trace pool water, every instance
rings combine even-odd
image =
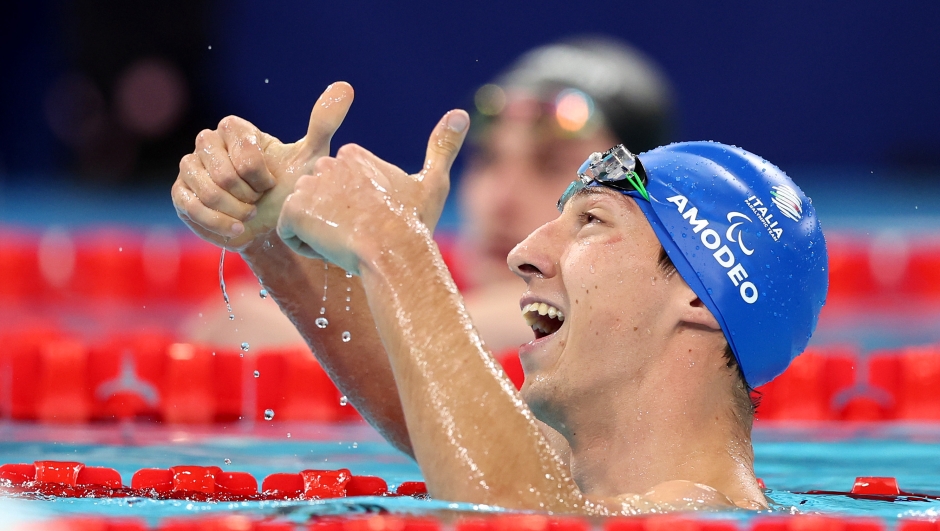
[[[350,469],[354,474],[381,476],[393,487],[403,481],[421,480],[420,471],[412,461],[395,450],[367,425],[262,424],[245,426],[183,428],[147,425],[58,427],[4,423],[0,427],[0,464],[46,460],[79,461],[92,466],[106,466],[118,469],[126,485],[140,468],[166,468],[180,464],[221,466],[224,470],[249,472],[259,479],[276,472],[298,472],[304,469]],[[809,490],[850,491],[856,476],[896,476],[903,491],[940,495],[940,426],[879,424],[788,424],[784,426],[762,426],[755,429],[756,472],[766,483],[777,510],[878,516],[890,522],[901,517],[940,515],[940,501],[904,501],[890,502],[853,499],[843,496],[797,494]],[[80,514],[144,518],[155,526],[161,518],[229,513],[277,516],[301,523],[315,516],[387,511],[395,513],[430,514],[449,509],[464,512],[495,511],[499,508],[411,498],[360,497],[313,501],[199,502],[134,498],[114,499],[0,499],[0,513],[14,514],[25,520]],[[737,519],[751,518],[752,512],[730,511],[719,516]]]

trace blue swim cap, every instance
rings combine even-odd
[[[771,163],[743,149],[714,142],[682,142],[654,149],[637,156],[648,180],[649,203],[637,196],[637,202],[679,273],[718,320],[749,385],[759,387],[783,372],[795,357],[802,353],[815,329],[828,289],[828,258],[825,240],[811,202],[786,174]]]

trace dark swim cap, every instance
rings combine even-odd
[[[828,289],[828,258],[825,240],[811,202],[783,171],[762,158],[740,148],[713,142],[684,142],[653,149],[637,157],[647,178],[648,201],[631,192],[679,273],[718,320],[750,386],[761,386],[783,372],[795,357],[802,353],[815,329]]]
[[[576,89],[583,92],[599,113],[600,120],[620,142],[635,153],[654,148],[671,140],[673,109],[672,89],[667,78],[654,61],[638,50],[618,40],[593,35],[576,37],[537,47],[523,54],[510,67],[482,88],[496,88],[496,92],[482,94],[478,90],[478,97],[500,99],[506,96],[502,91],[520,89],[540,99],[553,99],[564,89]],[[499,114],[503,102],[482,103],[477,101],[476,107],[484,115]]]

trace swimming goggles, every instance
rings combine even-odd
[[[605,152],[593,152],[578,170],[578,178],[570,184],[558,201],[557,208],[561,212],[567,202],[572,196],[585,187],[595,183],[624,192],[636,191],[649,202],[650,198],[645,186],[646,180],[645,174],[642,178],[637,172],[637,158],[621,144],[616,146]]]

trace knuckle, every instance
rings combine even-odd
[[[337,158],[342,157],[353,157],[361,154],[364,152],[364,148],[363,148],[357,144],[350,143],[342,146],[338,149],[337,154]]]
[[[337,159],[330,157],[321,157],[314,162],[314,168],[320,171],[324,171],[328,170],[333,167],[337,164]],[[339,153],[336,154],[339,155]]]
[[[216,207],[221,203],[222,195],[215,187],[206,187],[197,195],[201,202],[207,206]]]
[[[196,137],[196,147],[201,148],[208,144],[213,133],[213,131],[208,129],[204,129],[198,133]]]
[[[435,147],[437,152],[444,155],[448,155],[454,152],[458,149],[458,146],[454,139],[447,135],[444,135],[443,138],[438,139],[435,143]]]
[[[220,120],[218,127],[219,130],[229,130],[233,128],[237,123],[238,118],[233,115],[228,115]]]
[[[246,153],[241,148],[233,152],[231,156],[232,166],[239,175],[260,174],[262,169],[261,157],[256,157]]]
[[[190,153],[185,155],[180,159],[179,166],[181,172],[189,171],[190,167],[193,165],[196,154]]]
[[[233,171],[219,171],[214,173],[213,178],[214,182],[224,189],[231,190],[237,187],[241,180],[239,176]]]

